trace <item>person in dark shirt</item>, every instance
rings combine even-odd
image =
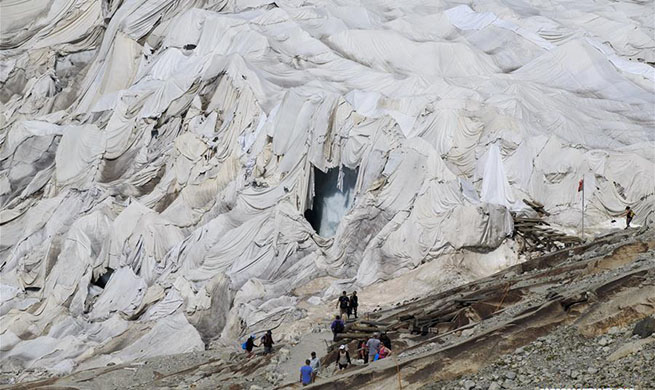
[[[331,325],[331,329],[333,333],[333,341],[337,341],[337,335],[338,333],[342,333],[345,329],[345,325],[340,316],[336,316],[335,320],[333,321]]]
[[[383,332],[380,337],[380,341],[383,345],[389,349],[391,349],[391,341],[386,332]]]
[[[340,310],[340,314],[343,319],[346,315],[348,315],[349,305],[350,307],[350,301],[347,295],[347,291],[343,291],[342,294],[343,295],[338,298],[337,306]]]
[[[261,345],[265,346],[264,347],[264,355],[272,353],[273,346],[274,342],[272,336],[272,331],[268,330],[264,336],[262,336],[261,341]]]
[[[635,215],[635,212],[629,207],[631,206],[626,206],[625,211],[623,214],[626,218],[626,229],[630,228],[630,224],[633,219]]]
[[[245,350],[249,358],[250,357],[252,356],[252,351],[254,347],[257,347],[254,342],[255,338],[254,334],[253,336],[252,334],[247,340],[245,344]]]
[[[355,318],[358,318],[357,310],[358,306],[358,297],[356,291],[354,291],[351,296],[349,301],[349,307],[350,307]]]

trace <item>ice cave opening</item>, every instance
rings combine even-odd
[[[336,232],[341,220],[351,207],[354,199],[355,190],[358,174],[358,169],[352,169],[342,166],[341,168],[337,167],[329,169],[326,173],[315,167],[314,168],[314,195],[311,207],[305,211],[305,217],[319,235],[323,237],[332,237]]]
[[[114,271],[111,267],[107,267],[106,271],[101,275],[100,275],[92,280],[92,284],[104,289]]]

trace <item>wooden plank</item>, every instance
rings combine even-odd
[[[338,342],[338,340],[351,339],[364,339],[364,338],[368,339],[371,335],[369,333],[357,332],[348,332],[346,333],[341,333],[337,334],[336,338]]]
[[[369,333],[378,332],[384,330],[384,328],[382,328],[367,326],[354,324],[354,325],[347,327],[346,328],[347,331],[366,332],[371,332]]]
[[[523,221],[538,222],[542,222],[547,224],[548,223],[543,220],[544,219],[538,218],[521,217],[513,219],[516,221]]]
[[[366,320],[360,320],[361,323],[374,326],[388,326],[392,324],[391,322],[385,322]]]

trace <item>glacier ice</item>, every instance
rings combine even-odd
[[[312,202],[312,208],[305,211],[305,216],[320,236],[327,237],[331,237],[335,234],[341,220],[352,205],[354,197],[354,190],[357,178],[357,170],[342,167],[340,168],[331,168],[326,173],[314,168],[314,196]]]
[[[62,372],[169,353],[199,350],[211,342],[229,346],[247,332],[266,329],[299,315],[297,289],[323,277],[335,282],[324,291],[325,299],[345,286],[365,287],[400,276],[426,263],[437,264],[447,256],[458,256],[456,266],[442,267],[443,279],[480,277],[515,261],[505,243],[513,228],[510,209],[522,208],[522,198],[540,202],[551,212],[550,223],[573,232],[579,225],[578,181],[582,176],[595,183],[587,202],[586,225],[599,231],[629,204],[637,213],[635,224],[646,224],[655,202],[654,40],[652,34],[653,8],[639,2],[499,1],[425,1],[244,0],[18,1],[0,3],[0,364]],[[303,215],[310,208],[321,214],[315,229]],[[104,287],[94,283],[110,269],[114,272]],[[329,183],[330,192],[314,191],[315,185]],[[341,184],[341,190],[334,192],[334,173]],[[494,267],[479,264],[492,258]]]

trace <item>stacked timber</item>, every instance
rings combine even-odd
[[[550,213],[545,210],[545,206],[542,204],[536,201],[532,201],[527,199],[523,199],[523,202],[537,212],[540,217],[545,216],[550,216]]]
[[[569,246],[575,245],[583,242],[577,237],[567,235],[552,228],[549,223],[540,218],[515,217],[514,218],[514,233],[515,237],[522,245],[522,252],[534,252],[545,253],[563,249]]]
[[[346,325],[345,332],[338,334],[336,340],[339,341],[344,341],[370,338],[375,333],[379,333],[386,332],[389,328],[390,323],[365,320],[362,319]]]

